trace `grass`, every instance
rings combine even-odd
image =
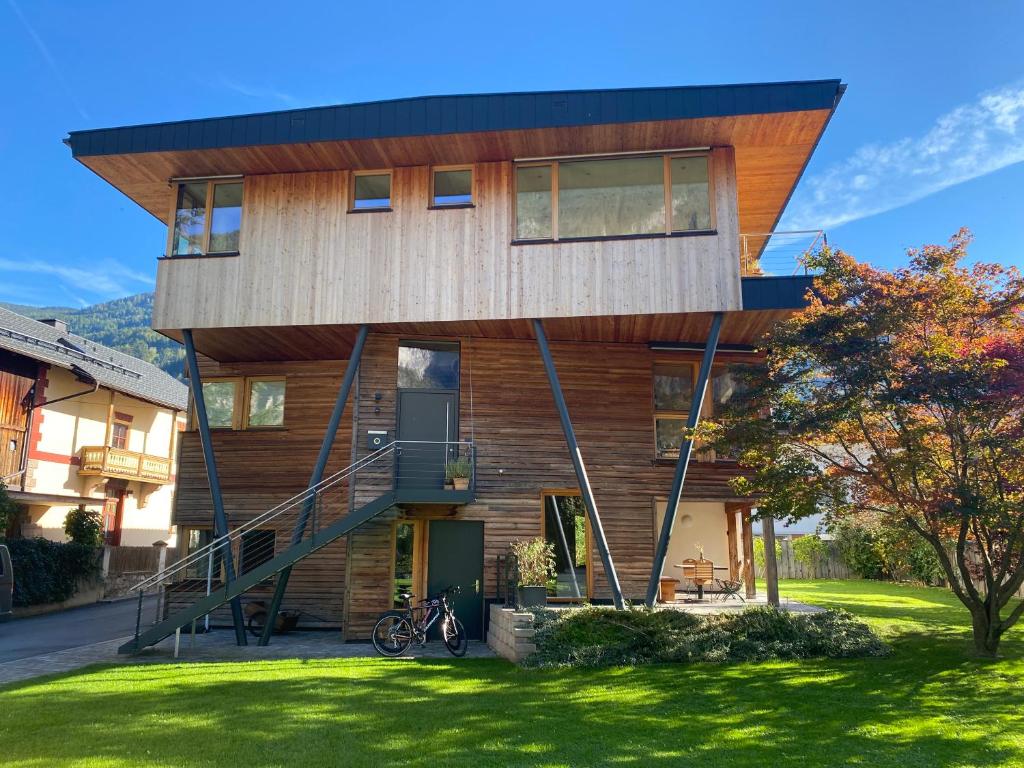
[[[434,766],[699,765],[703,767],[784,765],[945,766],[1024,765],[1024,647],[1019,632],[1008,637],[1001,662],[978,661],[968,656],[966,614],[943,590],[863,582],[784,582],[783,596],[848,609],[863,617],[893,645],[892,655],[878,659],[645,667],[636,669],[529,671],[495,659],[411,661],[359,660],[97,667],[79,673],[0,689],[0,752],[4,766],[330,766],[429,765]]]

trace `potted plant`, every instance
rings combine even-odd
[[[469,486],[469,482],[471,473],[471,466],[469,460],[463,457],[450,460],[446,465],[445,472],[446,487],[450,482],[455,490],[467,490]]]
[[[518,604],[525,608],[543,606],[547,599],[547,583],[555,574],[555,557],[553,545],[540,537],[532,539],[515,541],[510,546],[511,553],[515,557],[518,575]]]

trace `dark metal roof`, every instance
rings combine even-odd
[[[0,306],[0,349],[86,375],[103,386],[146,401],[180,410],[187,408],[188,387],[156,366],[48,324],[34,320]]]
[[[807,306],[806,292],[813,286],[813,276],[807,275],[789,276],[742,277],[741,283],[743,310],[799,309]]]
[[[776,83],[597,90],[580,90],[420,97],[244,115],[72,132],[66,141],[75,157],[149,152],[178,151],[260,145],[372,139],[488,131],[521,130],[665,120],[677,120],[826,109],[833,109],[845,88],[838,79]]]

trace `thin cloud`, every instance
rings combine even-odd
[[[82,118],[86,120],[90,119],[89,115],[77,99],[45,42],[35,30],[14,0],[8,0],[8,4],[23,26],[30,38],[69,99]]]
[[[60,287],[70,295],[77,298],[81,292],[105,298],[116,298],[134,293],[131,283],[153,286],[154,281],[152,277],[123,267],[115,262],[105,261],[88,270],[36,260],[16,260],[0,258],[0,272],[9,272],[31,275],[56,277],[61,283]]]
[[[980,95],[974,102],[962,105],[939,117],[928,132],[916,138],[906,137],[890,143],[864,145],[849,158],[803,181],[798,189],[781,228],[790,229],[832,228],[906,205],[950,187],[1024,161],[1024,85],[1014,85]]]
[[[288,93],[266,86],[260,86],[242,83],[221,76],[219,80],[222,87],[247,97],[263,100],[278,101],[287,106],[296,106],[299,102],[295,97]]]

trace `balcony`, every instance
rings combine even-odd
[[[808,230],[804,231],[778,231],[769,233],[740,234],[741,276],[748,277],[807,275],[806,257],[827,245],[827,236],[823,230]]]
[[[132,480],[156,484],[169,484],[171,480],[171,459],[116,448],[100,446],[86,446],[80,450],[80,464],[78,472],[80,476],[98,476]]]

